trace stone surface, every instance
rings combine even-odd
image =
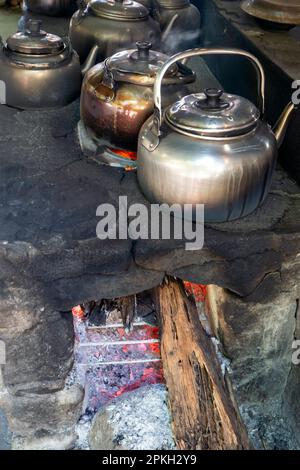
[[[254,448],[260,450],[295,450],[299,449],[299,443],[296,438],[297,434],[293,430],[290,422],[282,412],[282,403],[280,402],[273,402],[272,409],[265,409],[259,404],[246,404],[241,406],[240,409],[242,417],[248,429],[248,433]]]
[[[7,343],[7,364],[2,368],[3,381],[0,385],[0,407],[14,433],[13,446],[19,448],[73,447],[74,428],[81,402],[80,393],[71,394],[64,389],[65,379],[72,364],[73,330],[69,313],[65,313],[74,305],[97,298],[127,295],[148,289],[160,283],[166,273],[199,283],[213,283],[225,288],[232,307],[225,312],[224,339],[225,348],[234,361],[236,378],[242,370],[246,375],[245,383],[240,384],[240,394],[247,390],[247,397],[268,399],[282,394],[289,375],[290,395],[298,380],[289,370],[286,340],[290,344],[292,332],[292,317],[299,294],[296,290],[299,283],[300,221],[300,201],[299,188],[281,169],[277,170],[271,192],[263,206],[247,218],[229,223],[206,226],[204,250],[187,252],[184,241],[118,240],[99,241],[96,236],[96,208],[103,202],[117,206],[119,195],[127,196],[129,203],[142,202],[148,205],[138,187],[135,174],[101,166],[81,154],[75,128],[79,119],[79,101],[59,110],[27,112],[0,106],[0,339]],[[236,339],[230,344],[226,337],[231,338],[241,333],[240,341],[251,346],[250,368]],[[288,399],[290,416],[298,417],[292,397]],[[50,18],[46,28],[53,33],[59,22]],[[59,24],[60,34],[67,31],[66,22]],[[270,386],[273,370],[278,384]],[[263,357],[272,368],[271,372],[266,370]],[[271,358],[277,350],[279,354],[274,363]],[[65,392],[67,404],[60,402]],[[65,439],[60,435],[65,429]],[[257,354],[260,347],[263,355]]]
[[[299,187],[281,171],[277,171],[271,192],[264,205],[250,216],[235,222],[211,225],[206,228],[204,250],[186,252],[184,241],[140,240],[113,240],[99,241],[96,236],[96,209],[100,203],[111,203],[117,207],[119,195],[128,196],[128,202],[146,202],[138,187],[135,173],[125,173],[119,169],[100,166],[81,154],[76,135],[76,124],[79,118],[79,102],[59,110],[32,112],[20,112],[1,106],[0,111],[1,172],[0,181],[1,200],[0,207],[0,259],[2,268],[1,277],[5,283],[8,278],[19,287],[25,288],[37,283],[43,298],[56,309],[67,310],[77,303],[90,300],[95,297],[95,291],[99,291],[99,296],[117,296],[119,286],[122,295],[149,288],[158,283],[166,272],[196,282],[215,283],[227,288],[242,296],[247,296],[257,288],[267,274],[280,271],[284,258],[293,259],[299,251],[300,207]],[[269,290],[265,293],[272,297],[273,293]],[[134,276],[136,283],[131,282]]]
[[[72,365],[74,336],[71,314],[63,314],[48,307],[46,303],[42,303],[38,289],[20,289],[8,288],[1,290],[0,315],[0,337],[6,346],[6,363],[3,369],[3,377],[10,392],[20,394],[24,392],[33,393],[37,391],[41,393],[46,393],[53,390],[58,390],[63,387],[65,377]]]
[[[6,416],[2,410],[0,408],[0,450],[9,450],[11,447],[11,437],[10,433],[8,429],[8,425],[7,421]]]
[[[74,427],[67,423],[56,401],[51,409],[46,406],[52,392],[57,393],[64,388],[64,382],[72,362],[73,330],[70,317],[67,312],[73,305],[97,298],[129,295],[158,285],[167,273],[195,282],[217,284],[245,298],[241,305],[251,304],[255,313],[255,303],[260,302],[259,314],[249,314],[249,321],[257,317],[260,326],[266,304],[266,315],[273,329],[269,336],[281,330],[277,323],[273,324],[269,305],[284,280],[288,291],[299,282],[298,254],[300,250],[300,199],[298,186],[281,171],[277,170],[271,192],[265,204],[250,217],[230,223],[206,226],[204,248],[200,251],[186,251],[184,241],[118,240],[99,241],[96,236],[96,208],[102,201],[117,205],[119,195],[127,195],[128,203],[141,202],[147,204],[137,185],[136,175],[115,168],[103,167],[82,156],[76,136],[76,124],[79,117],[79,104],[76,102],[64,109],[27,113],[0,106],[0,167],[0,220],[0,297],[1,301],[0,324],[0,339],[7,341],[8,361],[3,373],[6,396],[4,410],[11,430],[22,432],[22,437],[14,434],[13,447],[46,446],[47,438],[50,447],[57,438],[54,429],[68,429],[64,446],[71,446],[74,439]],[[260,385],[258,396],[268,392],[272,373],[266,374],[266,364],[281,367],[284,363],[284,371],[274,371],[278,384],[274,389],[274,394],[281,393],[286,377],[287,363],[285,353],[276,362],[251,359],[253,370],[240,360],[239,370],[249,374],[249,397],[254,392],[256,384]],[[291,326],[290,321],[296,294],[292,294],[286,316],[277,315],[277,320],[283,323],[282,334],[289,335]],[[70,411],[74,425],[80,403]],[[56,422],[48,429],[49,413],[54,413]],[[43,423],[34,418],[43,410]],[[32,410],[32,396],[40,406]],[[258,364],[262,369],[259,376]]]
[[[292,353],[297,352],[297,363],[291,365],[290,373],[287,380],[285,391],[283,399],[283,408],[285,413],[288,417],[296,436],[297,436],[300,446],[300,438],[299,434],[300,424],[300,402],[299,398],[300,386],[300,368],[299,359],[300,355],[299,353],[300,347],[299,343],[300,339],[300,321],[299,300],[298,300],[295,318],[296,322],[296,327],[294,333],[294,340],[299,342],[296,344],[297,349],[293,348]]]
[[[238,394],[242,402],[259,402],[263,403],[283,395],[291,365],[292,345],[295,329],[295,314],[297,307],[297,303],[289,294],[281,293],[269,303],[259,304],[250,302],[244,303],[239,298],[220,288],[210,285],[209,292],[210,304],[212,308],[214,331],[222,341],[225,356],[231,359],[231,366]]]
[[[237,29],[272,62],[288,75],[292,79],[299,79],[300,63],[298,49],[299,28],[295,28],[293,32],[287,33],[287,31],[271,28],[264,28],[257,22],[255,18],[245,13],[240,7],[236,0],[211,0],[220,15],[231,23],[233,27]],[[207,0],[204,0],[204,9],[207,5]],[[220,33],[223,31],[217,31]]]
[[[296,283],[278,283],[278,291],[271,302],[258,303],[250,300],[244,301],[228,291],[214,286],[209,286],[208,295],[209,309],[211,325],[214,333],[222,343],[223,353],[230,361],[230,373],[239,405],[245,410],[249,422],[254,421],[261,430],[264,419],[273,427],[273,433],[266,425],[263,434],[269,433],[268,441],[270,446],[277,446],[276,441],[280,427],[279,422],[284,419],[286,429],[294,427],[295,433],[290,433],[290,445],[297,440],[300,446],[299,420],[300,414],[298,397],[300,380],[300,367],[292,364],[293,343],[297,329],[297,323],[298,299],[300,295],[299,270],[298,271]],[[282,439],[288,441],[288,432],[282,432]],[[291,277],[294,275],[291,269]],[[272,445],[272,434],[274,440]]]
[[[52,310],[43,300],[37,285],[30,288],[17,288],[8,282],[7,288],[1,287],[0,316],[0,340],[5,342],[6,352],[6,364],[2,366],[0,384],[0,405],[3,415],[2,422],[8,422],[9,429],[13,434],[11,444],[13,448],[55,448],[55,442],[60,444],[57,448],[70,448],[76,439],[74,428],[80,412],[83,395],[82,388],[74,387],[69,389],[65,389],[65,379],[73,363],[74,330],[70,313],[65,314]],[[3,436],[7,440],[7,432]],[[62,432],[64,437],[59,436]]]
[[[166,402],[166,391],[165,386],[158,384],[157,385],[145,386],[140,388],[135,391],[126,393],[120,397],[115,399],[103,409],[97,413],[93,421],[89,436],[90,448],[93,450],[168,450],[175,449],[170,426],[170,418]]]

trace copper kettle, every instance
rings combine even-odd
[[[160,68],[169,57],[151,49],[151,42],[137,42],[136,49],[131,49],[119,52],[91,68],[85,76],[82,87],[81,100],[81,119],[85,126],[91,130],[97,138],[106,140],[109,144],[125,150],[136,151],[139,130],[148,117],[152,114],[154,106],[153,95],[153,87],[156,76]],[[163,104],[168,105],[188,92],[186,85],[195,81],[195,75],[192,70],[179,63],[173,65],[165,76],[162,84],[165,98]]]

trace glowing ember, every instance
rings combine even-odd
[[[204,302],[207,295],[207,286],[205,285],[192,283],[188,281],[184,281],[184,286],[186,291],[188,295],[193,295],[196,301],[197,302]]]
[[[106,321],[100,325],[93,323],[90,316],[86,313],[85,308],[78,305],[72,309],[74,327],[75,331],[75,380],[85,388],[84,408],[93,414],[113,398],[121,396],[123,393],[134,390],[142,386],[164,382],[160,350],[159,327],[144,323],[140,317],[134,321],[132,330],[128,331],[123,327],[121,315],[116,306],[106,309]],[[205,302],[206,292],[206,286],[185,281],[184,286],[188,294],[193,296],[198,304]],[[139,314],[139,303],[137,303],[137,314]]]
[[[135,161],[137,160],[137,152],[131,151],[127,151],[113,148],[109,148],[110,151],[123,158]]]
[[[81,306],[82,305],[78,305],[72,308],[72,312],[73,316],[79,319],[83,319],[84,317],[84,311]]]
[[[89,410],[93,413],[112,399],[120,396],[126,392],[134,390],[142,386],[164,382],[160,352],[159,331],[158,327],[149,325],[138,319],[134,322],[132,330],[128,332],[120,325],[121,319],[116,316],[116,312],[112,312],[111,319],[108,315],[106,325],[98,326],[92,326],[84,315],[84,309],[79,306],[72,308],[75,336],[75,373],[76,379],[85,389],[85,397],[84,404],[85,410]]]

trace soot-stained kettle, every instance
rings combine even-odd
[[[268,193],[276,163],[278,151],[294,108],[292,103],[287,105],[274,130],[264,121],[265,91],[265,77],[263,67],[256,57],[242,50],[218,48],[214,49],[196,49],[176,54],[165,63],[158,74],[154,86],[154,113],[144,124],[139,134],[137,175],[140,186],[147,198],[154,203],[183,204],[205,204],[205,222],[221,222],[236,219],[252,213],[264,200]],[[259,108],[245,98],[215,89],[207,89],[201,93],[191,94],[174,103],[162,111],[161,100],[161,83],[166,72],[174,63],[195,56],[213,55],[234,55],[248,58],[253,64],[257,72],[259,96]],[[195,217],[193,210],[189,217]]]
[[[81,98],[81,118],[84,124],[99,138],[106,139],[110,144],[126,150],[136,151],[139,131],[142,125],[152,113],[154,105],[153,98],[153,86],[158,70],[169,57],[159,52],[152,50],[150,42],[137,42],[135,49],[125,50],[117,53],[91,68],[85,76],[82,87]],[[188,93],[187,85],[195,81],[196,76],[190,69],[181,64],[174,64],[165,75],[162,84],[164,95],[163,106],[170,104]]]

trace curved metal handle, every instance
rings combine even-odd
[[[258,59],[253,55],[243,50],[239,49],[215,48],[198,48],[185,51],[172,56],[169,60],[166,61],[158,73],[154,85],[154,124],[156,125],[158,134],[159,136],[162,122],[161,88],[162,81],[165,74],[171,65],[178,61],[195,56],[218,55],[234,55],[248,58],[254,66],[257,74],[258,84],[259,107],[262,117],[264,116],[265,106],[265,74],[262,66]]]

